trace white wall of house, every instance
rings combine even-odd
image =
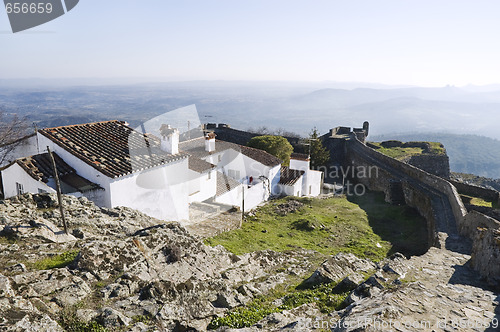
[[[159,219],[168,221],[173,220],[177,221],[184,220],[189,220],[188,197],[188,186],[185,184],[189,181],[188,166],[188,158],[183,159],[130,175],[112,179],[110,185],[111,207],[122,206],[126,206],[140,211],[151,216]]]
[[[323,179],[323,172],[314,170],[308,170],[304,175],[304,180],[303,187],[302,191],[304,196],[317,196],[321,194],[321,190]]]
[[[278,184],[277,186],[277,190],[279,190],[280,196],[294,196],[301,197],[303,194],[303,190],[302,192],[303,186],[303,176],[299,178],[295,184],[291,185],[286,185]]]
[[[43,182],[36,180],[32,177],[20,166],[16,162],[10,166],[2,171],[1,174],[3,182],[3,189],[4,197],[7,198],[12,197],[18,195],[17,188],[17,183],[21,184],[23,189],[23,193],[39,193],[40,191],[53,193],[57,192]]]
[[[40,148],[40,153],[47,152],[47,145],[54,152],[58,154],[68,165],[75,169],[78,175],[92,182],[97,184],[104,189],[99,192],[100,193],[85,195],[88,199],[94,202],[98,206],[110,208],[112,207],[110,196],[110,185],[111,179],[93,167],[89,165],[44,136],[38,133],[38,140]]]
[[[245,201],[244,199],[245,212],[250,211],[269,198],[269,192],[267,188],[263,182],[258,181],[253,186],[241,185],[228,192],[216,197],[215,201],[223,204],[235,206],[241,209],[243,204],[242,195],[244,190]]]
[[[300,170],[305,171],[303,184],[302,191],[302,196],[316,196],[320,195],[323,179],[323,174],[321,171],[311,170],[310,167],[310,161],[299,160],[295,159],[290,159],[290,169]]]
[[[269,191],[266,186],[264,182],[259,183],[254,185],[249,188],[245,186],[245,212],[253,209],[263,202],[269,199]]]
[[[240,152],[229,148],[222,156],[221,161],[216,164],[218,169],[227,175],[239,181],[243,181],[252,176],[254,180],[258,180],[260,176],[264,176],[268,178],[272,189],[279,181],[280,169],[280,165],[272,167],[267,166],[253,159],[248,157]]]
[[[276,194],[276,192],[278,189],[278,185],[280,178],[281,174],[280,169],[281,169],[281,165],[278,165],[274,167],[269,169],[268,177],[270,181],[271,185],[271,190],[273,194]]]
[[[36,135],[28,137],[23,140],[18,144],[13,147],[12,146],[0,147],[0,168],[6,166],[17,159],[34,155],[39,154],[38,150],[37,139]],[[11,152],[9,150],[12,148]]]
[[[221,195],[215,198],[215,202],[217,202],[223,204],[234,206],[241,208],[242,200],[242,189],[243,185],[238,186],[232,190]]]
[[[200,174],[200,173],[190,170],[189,169],[190,178],[188,186],[189,190],[188,192],[189,196],[188,199],[189,203],[196,202],[201,202],[211,198],[215,197],[217,188],[217,172],[214,170]]]

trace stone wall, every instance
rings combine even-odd
[[[500,192],[492,189],[489,189],[453,180],[449,180],[457,189],[461,195],[462,194],[477,197],[497,202],[500,202]]]
[[[450,175],[449,158],[446,154],[440,155],[423,154],[419,155],[412,156],[404,161],[409,164],[421,169],[429,173],[445,178],[449,178]]]
[[[212,131],[216,133],[218,139],[246,146],[251,138],[258,136],[261,136],[261,134],[251,133],[251,132],[234,129],[225,124],[205,124],[205,130]],[[290,137],[284,136],[290,143],[294,148],[299,146],[300,137]]]
[[[376,178],[362,178],[356,179],[372,190],[386,192],[386,199],[391,196],[391,182],[401,181],[406,203],[415,208],[426,218],[428,227],[428,244],[436,246],[442,245],[439,240],[438,232],[445,232],[450,235],[456,232],[471,239],[473,243],[471,262],[473,266],[492,286],[500,288],[500,221],[476,211],[467,212],[456,188],[448,181],[410,165],[384,155],[366,146],[352,136],[349,140],[348,149],[348,160],[354,166],[378,166],[379,170]],[[447,204],[440,205],[440,200],[446,200]],[[450,222],[452,218],[455,222]]]
[[[500,289],[500,222],[476,211],[471,211],[465,218],[464,222],[461,226],[462,233],[470,235],[473,240],[473,244],[471,256],[471,264],[475,270],[479,272],[488,282],[491,286]]]

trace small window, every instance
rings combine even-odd
[[[296,196],[299,197],[300,196],[300,192],[298,190]]]
[[[218,162],[221,162],[221,156],[219,153],[218,158]]]
[[[312,191],[312,186],[309,186],[309,195],[311,195]]]
[[[24,189],[22,184],[21,183],[17,183],[16,181],[16,187],[17,195],[21,195],[24,194]]]
[[[38,192],[39,194],[46,193],[47,193],[47,191],[43,189],[38,188]]]
[[[240,171],[238,170],[228,170],[228,176],[235,179],[239,180],[240,178]]]
[[[211,171],[208,172],[207,180],[210,180],[211,178]]]

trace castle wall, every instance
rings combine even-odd
[[[258,136],[261,136],[261,134],[251,133],[251,132],[239,130],[231,128],[227,125],[223,124],[216,126],[213,124],[207,124],[206,127],[207,130],[214,131],[217,136],[217,139],[230,142],[241,145],[247,145],[251,138]],[[290,143],[294,148],[299,145],[299,137],[288,137],[284,136]]]
[[[406,162],[411,165],[423,170],[429,173],[445,178],[449,178],[450,175],[449,158],[446,154],[444,155],[430,155],[425,154],[419,155],[411,156]]]
[[[500,192],[492,189],[489,189],[452,180],[449,180],[457,189],[461,194],[477,197],[493,201],[500,202]]]
[[[471,258],[471,264],[475,270],[479,272],[488,282],[492,287],[500,288],[500,266],[499,262],[500,258],[500,222],[494,219],[475,211],[473,211],[465,217],[465,222],[463,226],[463,231],[472,235],[473,243]]]
[[[471,239],[473,243],[471,262],[474,268],[495,287],[500,287],[500,221],[473,210],[468,213],[455,187],[448,181],[419,169],[413,166],[381,154],[370,148],[351,136],[349,140],[347,157],[352,165],[369,167],[374,166],[379,167],[378,177],[356,179],[372,190],[383,191],[386,195],[386,200],[391,201],[391,181],[401,181],[406,203],[415,208],[426,218],[428,227],[428,244],[438,246],[443,245],[439,240],[438,232],[452,234],[456,232]],[[479,189],[467,187],[468,191],[473,189],[475,194],[490,195],[491,191],[483,191]]]

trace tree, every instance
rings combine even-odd
[[[284,165],[289,165],[290,156],[293,151],[293,147],[285,138],[280,136],[265,135],[263,136],[258,136],[254,137],[248,142],[248,146],[266,151],[271,154],[282,160]]]
[[[25,136],[28,128],[28,124],[25,118],[19,118],[16,114],[12,115],[8,115],[4,110],[0,109],[0,164],[2,164],[6,159],[10,152],[12,152],[18,145],[22,144],[21,138]]]
[[[322,142],[319,138],[317,129],[314,127],[309,136],[309,142],[311,166],[313,167],[326,166],[330,159],[330,154],[328,150],[323,146]]]

